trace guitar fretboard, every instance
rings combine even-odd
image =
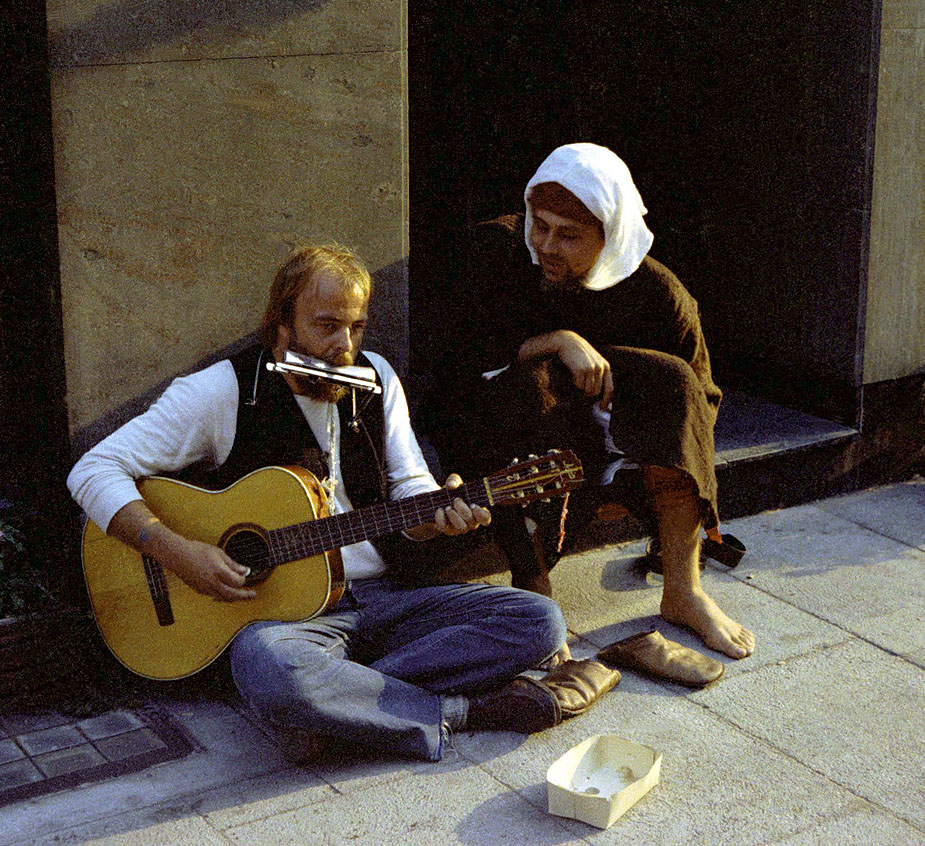
[[[269,531],[268,540],[273,557],[278,562],[291,561],[312,556],[365,540],[370,540],[394,532],[411,528],[433,521],[436,510],[450,505],[456,498],[485,507],[489,505],[489,496],[483,479],[460,486],[451,491],[445,489],[421,494],[400,500],[383,502],[372,506]]]

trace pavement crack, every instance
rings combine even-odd
[[[711,708],[708,704],[689,699],[693,704],[697,705],[712,716],[755,741],[778,753],[800,767],[820,777],[827,782],[845,791],[863,803],[890,816],[901,820],[920,832],[925,832],[922,826],[910,819],[901,812],[891,808],[860,793],[854,788],[845,784],[816,767],[802,760],[786,749],[779,746],[767,738],[760,735],[721,713]]]
[[[227,56],[201,56],[185,58],[175,58],[140,60],[121,60],[80,63],[56,63],[52,59],[51,68],[52,72],[65,72],[83,69],[113,68],[118,67],[205,63],[220,63],[240,61],[301,59],[342,57],[346,58],[370,55],[393,55],[405,52],[404,48],[371,48],[348,51],[325,51],[302,53],[253,54]]]

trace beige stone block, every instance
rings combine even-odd
[[[880,68],[878,93],[864,374],[864,383],[869,383],[911,375],[925,369],[925,191],[925,105],[921,93],[925,88],[925,29],[910,30],[883,30],[881,37]]]
[[[356,55],[93,67],[55,73],[52,82],[61,264],[69,406],[75,430],[256,328],[272,276],[293,243],[336,240],[355,247],[373,271],[403,259],[407,249],[404,223],[402,53]]]
[[[883,0],[881,16],[881,30],[925,28],[925,4],[918,0]]]
[[[243,0],[47,0],[49,48],[52,65],[59,68],[85,65],[241,57],[352,53],[401,49],[403,0],[260,0],[254,3]]]

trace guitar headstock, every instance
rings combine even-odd
[[[565,494],[579,486],[583,481],[583,470],[580,461],[572,451],[553,450],[543,456],[532,456],[523,461],[516,460],[506,468],[484,479],[490,505],[521,504],[540,499],[548,499]]]

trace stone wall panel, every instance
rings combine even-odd
[[[878,93],[864,371],[864,384],[911,376],[925,372],[925,156],[925,99],[925,13],[919,3],[917,16],[911,3],[887,0],[884,5]]]
[[[370,3],[364,0],[181,0],[47,0],[47,9],[51,66],[61,69],[75,66],[242,57],[371,52],[402,49],[401,24],[402,0]]]
[[[271,276],[290,248],[300,240],[337,240],[356,248],[373,271],[404,261],[402,53],[390,51],[352,55],[301,56],[76,68],[53,75],[55,145],[69,405],[72,428],[81,427],[175,373],[188,369],[207,354],[251,332],[259,321]]]

